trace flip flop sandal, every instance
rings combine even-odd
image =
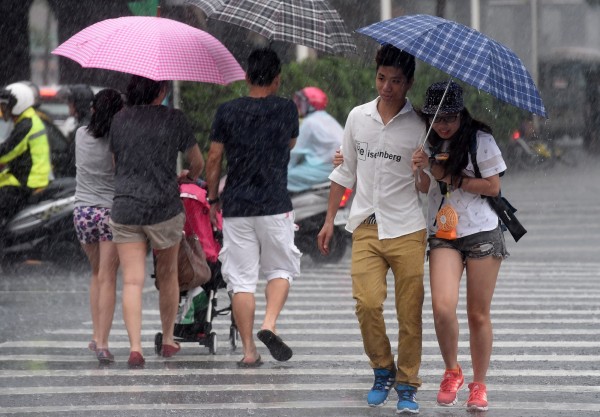
[[[274,359],[278,361],[287,361],[292,357],[293,353],[291,349],[284,343],[282,339],[270,330],[262,329],[257,334],[258,339],[266,345]]]
[[[264,363],[263,362],[260,355],[258,355],[257,359],[253,362],[247,363],[249,362],[244,362],[243,359],[237,362],[238,367],[241,368],[255,368],[260,366]]]

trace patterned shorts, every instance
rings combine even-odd
[[[75,229],[78,239],[83,244],[90,244],[97,243],[101,241],[112,241],[113,238],[111,229],[109,225],[110,213],[110,208],[96,207],[81,206],[74,208],[73,217]]]

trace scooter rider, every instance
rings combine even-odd
[[[296,145],[290,153],[290,161],[288,165],[288,192],[298,192],[310,189],[314,185],[325,183],[329,183],[329,175],[331,171],[331,156],[339,148],[342,143],[344,131],[341,125],[329,114],[325,111],[328,101],[327,95],[319,88],[310,86],[296,92],[293,99],[297,107],[299,115],[302,119]]]
[[[33,191],[48,186],[51,169],[51,162],[49,145],[44,124],[33,108],[35,101],[33,91],[27,84],[17,82],[9,85],[0,90],[0,108],[3,118],[7,121],[12,119],[14,127],[10,135],[0,146],[0,232],[8,220],[24,205]]]

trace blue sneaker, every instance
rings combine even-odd
[[[416,400],[416,395],[417,389],[411,386],[399,384],[395,388],[397,392],[399,399],[397,405],[397,409],[396,413],[400,414],[404,413],[415,414],[419,413],[419,406]]]
[[[388,395],[391,387],[395,381],[395,372],[384,368],[380,368],[378,369],[374,369],[375,379],[372,389],[369,391],[367,399],[368,405],[372,407],[383,406],[387,401]]]

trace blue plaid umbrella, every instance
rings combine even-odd
[[[408,15],[376,23],[356,30],[357,32],[371,37],[381,44],[390,44],[410,53],[419,59],[503,101],[530,112],[546,117],[546,111],[539,93],[529,73],[521,61],[512,50],[473,29],[452,21],[429,15]]]

